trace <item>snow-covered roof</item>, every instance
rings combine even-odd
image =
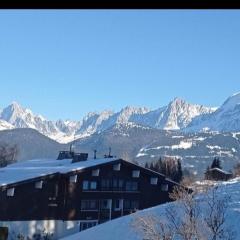
[[[105,158],[101,159],[91,159],[74,163],[72,163],[72,159],[54,160],[56,159],[37,159],[20,162],[15,163],[8,166],[0,169],[0,186],[2,186],[31,179],[38,177],[44,176],[57,173],[67,173],[73,171],[79,170],[90,167],[118,160],[117,158]]]
[[[215,167],[216,168],[212,168],[207,171],[216,171],[226,174],[232,174],[232,173],[225,171],[219,168]]]

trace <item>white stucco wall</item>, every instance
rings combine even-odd
[[[4,226],[8,227],[9,231],[9,235],[8,240],[15,240],[17,239],[17,235],[20,234],[26,237],[28,236],[28,237],[32,238],[35,233],[42,233],[44,232],[53,234],[51,238],[52,240],[56,240],[60,238],[74,233],[79,232],[80,226],[80,221],[72,221],[50,220],[46,220],[38,221],[32,220],[34,221],[12,221],[0,222],[0,226]]]

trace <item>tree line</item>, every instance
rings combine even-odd
[[[168,158],[166,158],[162,159],[161,157],[155,162],[147,163],[145,164],[145,168],[147,168],[165,175],[166,176],[174,181],[179,182],[183,179],[183,174],[182,167],[180,159]]]

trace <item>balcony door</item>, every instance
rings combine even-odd
[[[102,218],[106,219],[107,220],[111,220],[112,206],[112,199],[102,199],[101,202],[100,206],[101,208],[101,214]]]

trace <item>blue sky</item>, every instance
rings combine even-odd
[[[106,109],[119,110],[126,105],[145,106],[154,109],[166,104],[176,96],[181,97],[189,102],[203,104],[209,106],[218,106],[230,95],[240,90],[240,10],[222,10],[0,10],[0,109],[15,101],[52,120],[60,118],[80,119],[86,112]]]

